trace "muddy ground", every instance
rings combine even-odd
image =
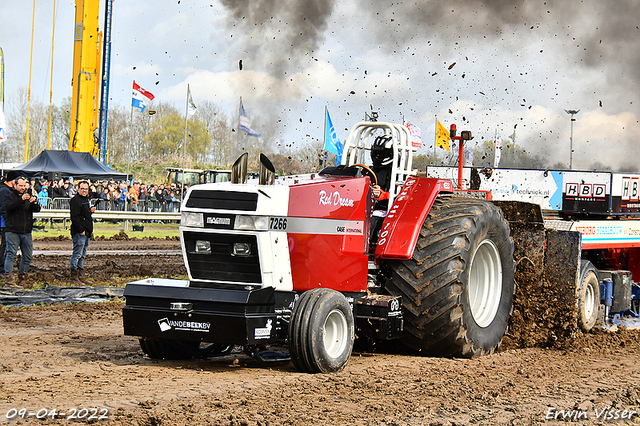
[[[563,415],[579,424],[640,424],[640,331],[578,333],[574,339],[554,346],[503,350],[493,355],[470,360],[417,357],[389,347],[385,352],[356,351],[343,371],[327,375],[298,374],[289,363],[264,365],[238,352],[218,360],[157,361],[144,357],[135,338],[122,335],[121,300],[101,303],[63,304],[1,309],[0,319],[0,423],[31,424],[59,424],[77,413],[85,417],[78,422],[87,422],[90,415],[108,418],[89,422],[118,425],[427,425],[525,425],[561,422]],[[97,286],[126,280],[128,276],[178,276],[185,273],[177,241],[92,241],[85,269]],[[36,255],[33,268],[45,279],[64,281],[71,241],[36,242],[36,250],[63,251],[58,255]],[[35,414],[27,420],[6,420],[16,409]],[[56,419],[36,420],[34,415],[57,409]],[[126,254],[148,250],[164,253],[130,256]],[[118,250],[107,254],[90,254],[102,250]]]

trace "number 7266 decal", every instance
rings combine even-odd
[[[270,217],[269,220],[269,229],[274,230],[283,230],[283,231],[287,229],[287,218],[285,217]]]

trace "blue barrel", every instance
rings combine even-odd
[[[603,297],[603,304],[606,306],[611,307],[613,302],[613,282],[611,278],[605,278],[601,286],[601,294]]]

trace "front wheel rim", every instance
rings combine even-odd
[[[490,240],[484,240],[477,248],[471,261],[471,266],[469,274],[468,291],[470,306],[470,310],[473,318],[479,327],[487,327],[492,323],[498,312],[500,304],[502,289],[502,268],[499,251],[494,243]]]
[[[591,282],[588,282],[586,286],[584,298],[584,310],[587,321],[591,319],[595,311],[594,307],[595,295],[595,291],[593,287]]]
[[[342,311],[334,308],[328,315],[324,325],[323,344],[326,351],[327,355],[333,358],[337,358],[344,353],[348,339],[348,326],[346,317]]]

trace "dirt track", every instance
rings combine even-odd
[[[94,304],[41,306],[0,309],[0,422],[5,422],[8,410],[24,408],[33,414],[44,408],[66,414],[44,424],[57,424],[74,412],[69,409],[94,408],[98,416],[106,412],[108,419],[98,423],[121,425],[219,424],[224,425],[429,425],[504,424],[525,425],[559,421],[544,418],[571,414],[581,424],[611,424],[606,414],[632,417],[621,424],[640,424],[640,331],[598,332],[580,336],[564,349],[527,348],[506,350],[493,355],[471,360],[423,358],[404,354],[355,352],[344,371],[328,375],[308,375],[295,372],[290,364],[261,365],[240,352],[215,361],[155,361],[144,357],[135,338],[122,335],[121,313],[122,301]],[[176,276],[184,273],[181,256],[90,256],[87,263],[88,274],[99,284],[125,279],[127,274]],[[119,248],[122,252],[151,248],[162,250],[179,247],[176,241],[149,241],[145,242],[92,242],[90,250]],[[42,274],[59,274],[66,270],[68,257],[34,257],[34,264]],[[65,250],[70,241],[36,244],[36,249]],[[26,423],[43,423],[31,417]]]

